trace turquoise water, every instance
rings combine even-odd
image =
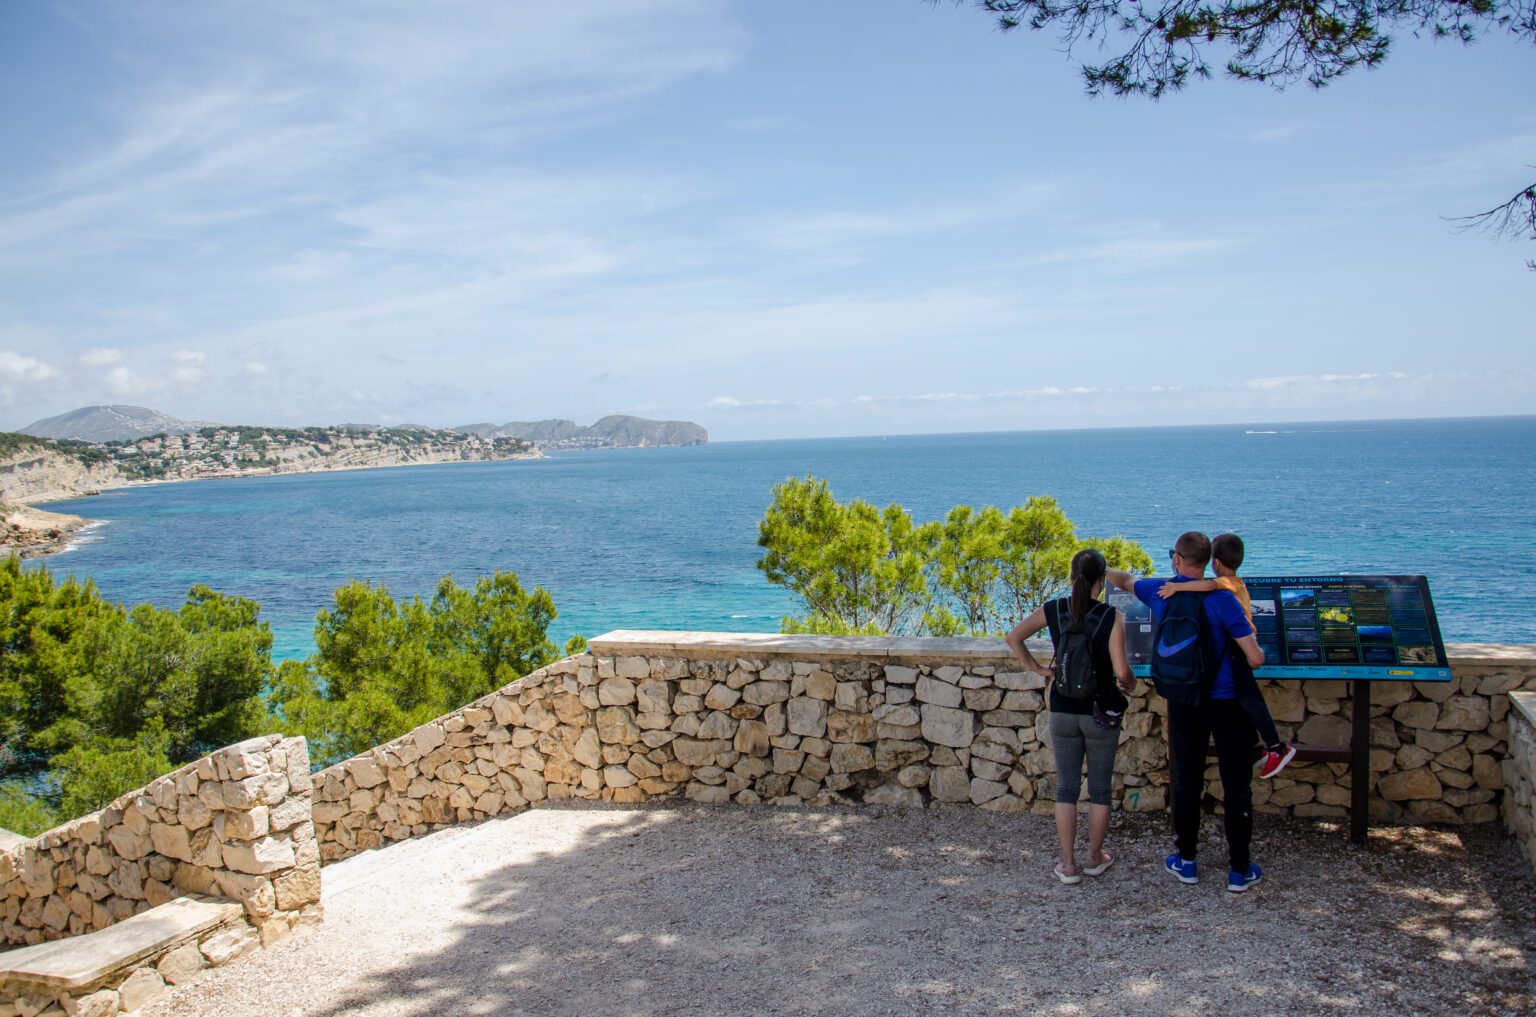
[[[954,503],[1013,505],[1036,493],[1055,495],[1085,535],[1120,534],[1142,542],[1157,560],[1182,529],[1236,530],[1248,541],[1248,574],[1421,573],[1429,577],[1446,641],[1536,642],[1536,417],[1467,420],[1165,428],[719,443],[706,446],[558,454],[548,459],[192,482],[121,491],[49,506],[106,521],[69,552],[46,560],[49,568],[92,578],[113,599],[175,606],[194,582],[259,600],[281,658],[309,653],[314,615],[349,577],[383,582],[397,595],[426,594],[445,572],[462,581],[506,568],[551,592],[561,613],[552,633],[557,639],[627,627],[772,632],[792,603],[757,572],[756,527],[777,481],[810,473],[829,478],[837,497],[902,502],[920,519],[938,518]]]

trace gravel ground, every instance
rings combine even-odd
[[[1049,817],[996,815],[971,808],[941,810],[605,807],[550,806],[405,842],[325,868],[325,925],[178,987],[139,1012],[146,1017],[217,1015],[702,1014],[1176,1014],[1476,1015],[1536,1013],[1536,878],[1501,830],[1373,830],[1369,850],[1350,849],[1337,825],[1261,816],[1255,853],[1267,880],[1243,896],[1226,893],[1219,819],[1206,818],[1202,884],[1181,885],[1160,870],[1169,839],[1165,816],[1116,815],[1109,843],[1119,860],[1102,878],[1064,887],[1052,876],[1054,833]]]

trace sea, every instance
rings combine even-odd
[[[920,521],[942,518],[954,504],[1014,506],[1033,495],[1053,495],[1085,536],[1119,535],[1141,542],[1161,568],[1175,536],[1188,529],[1238,532],[1246,541],[1248,575],[1426,574],[1446,642],[1536,643],[1536,416],[1531,417],[1083,430],[721,442],[700,446],[553,453],[544,459],[197,481],[118,490],[46,506],[98,520],[70,549],[40,562],[57,573],[91,578],[113,600],[175,607],[194,583],[257,600],[273,632],[278,660],[312,653],[314,615],[331,603],[333,589],[353,578],[384,584],[395,596],[428,595],[445,573],[464,584],[503,569],[551,592],[560,613],[550,632],[555,641],[619,629],[773,632],[796,605],[758,570],[757,526],[777,484],[789,477],[826,477],[838,498],[902,504]]]

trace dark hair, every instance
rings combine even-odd
[[[1212,556],[1223,565],[1235,572],[1242,565],[1244,558],[1244,545],[1242,539],[1234,533],[1224,533],[1215,538],[1212,544]]]
[[[1211,555],[1211,541],[1204,533],[1197,531],[1187,531],[1177,539],[1174,549],[1191,565],[1202,569],[1209,563]]]
[[[1071,560],[1070,573],[1072,586],[1070,598],[1070,612],[1074,629],[1081,627],[1091,604],[1094,586],[1106,576],[1107,564],[1104,555],[1098,550],[1090,548],[1077,552]]]

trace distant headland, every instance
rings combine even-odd
[[[470,425],[440,429],[417,425],[386,427],[364,424],[295,428],[219,424],[182,420],[144,406],[90,406],[34,422],[16,433],[0,432],[0,553],[43,554],[67,546],[70,535],[89,520],[25,507],[28,503],[61,500],[142,483],[461,462],[541,458],[544,449],[558,450],[706,444],[706,429],[687,421],[657,421],[622,415],[608,416],[585,428],[567,420]]]

